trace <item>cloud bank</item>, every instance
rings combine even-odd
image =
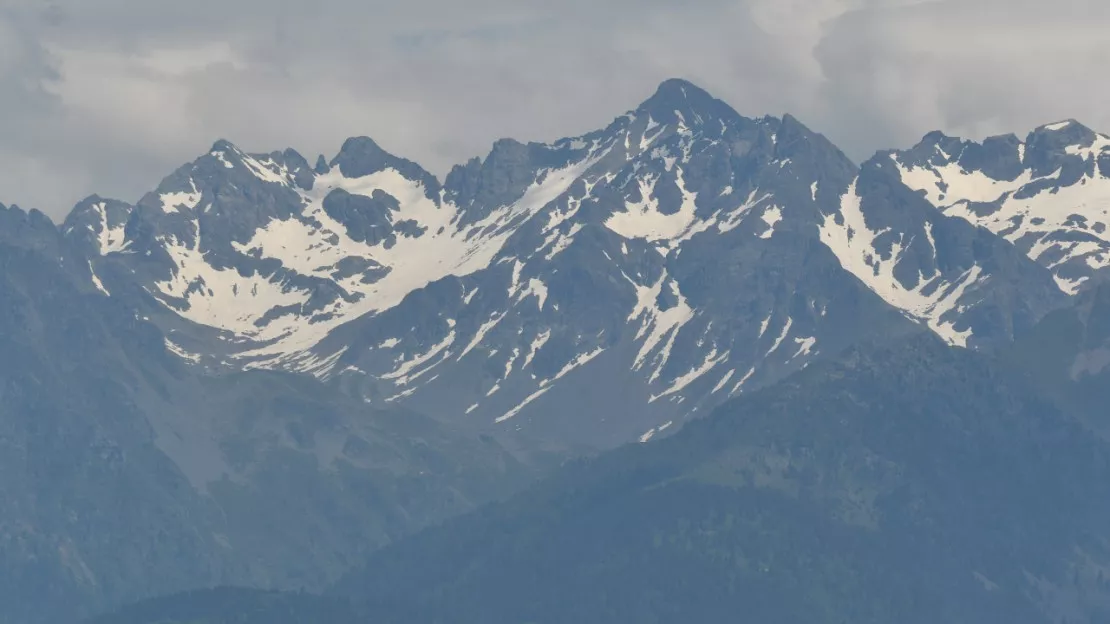
[[[689,78],[747,115],[792,113],[861,160],[880,148],[911,144],[932,129],[974,138],[1005,132],[1023,133],[1041,123],[1074,117],[1098,129],[1110,130],[1110,81],[1098,77],[1110,63],[1110,3],[1082,0],[706,0],[684,6],[661,0],[474,0],[464,3],[435,0],[384,1],[198,0],[55,0],[0,0],[0,201],[36,207],[59,219],[79,198],[94,192],[133,201],[162,177],[224,137],[253,152],[294,147],[306,155],[333,154],[346,136],[364,134],[441,175],[453,164],[484,153],[495,139],[549,140],[599,127],[647,97],[663,78]]]

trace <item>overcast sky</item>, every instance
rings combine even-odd
[[[748,116],[791,112],[860,161],[879,148],[910,145],[933,128],[972,138],[1011,131],[1021,134],[1042,123],[1070,117],[1110,132],[1110,0],[591,0],[55,0],[0,0],[0,202],[42,209],[57,220],[79,199],[94,192],[133,202],[175,168],[204,152],[219,137],[254,152],[293,147],[309,158],[333,155],[344,138],[362,134],[442,175],[450,165],[484,153],[497,137],[549,140],[594,129],[638,104],[666,77],[687,77]]]

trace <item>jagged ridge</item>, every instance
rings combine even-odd
[[[637,430],[648,438],[667,424],[800,368],[871,333],[912,331],[902,316],[928,327],[955,345],[986,346],[1008,339],[1061,301],[1048,272],[961,219],[947,217],[907,188],[889,167],[871,164],[860,170],[829,142],[792,117],[748,119],[686,80],[667,80],[649,99],[602,130],[548,144],[498,140],[488,156],[453,168],[442,183],[417,164],[389,154],[369,138],[350,138],[334,158],[311,165],[293,150],[251,155],[223,140],[132,206],[91,197],[67,218],[64,230],[93,256],[94,278],[104,293],[121,293],[166,331],[169,348],[206,366],[289,369],[339,379],[370,402],[402,403],[423,411],[480,422],[540,426],[539,414],[581,412],[581,423],[564,415],[554,435],[621,441]],[[616,409],[642,415],[626,422],[599,427],[601,415]]]

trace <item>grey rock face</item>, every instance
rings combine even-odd
[[[126,241],[126,226],[135,207],[117,200],[107,199],[94,195],[80,201],[69,214],[62,227],[71,240],[76,241],[83,251],[90,256],[97,256],[119,250]]]
[[[313,349],[317,362],[342,352],[328,375],[349,380],[368,401],[402,404],[485,428],[516,428],[545,439],[606,446],[640,436],[646,439],[734,395],[790,374],[823,353],[835,353],[866,337],[917,331],[907,316],[960,344],[987,348],[1005,342],[1063,301],[1048,272],[994,237],[958,219],[947,218],[882,169],[858,170],[838,149],[792,117],[746,119],[687,82],[670,81],[640,107],[597,132],[543,146],[500,141],[487,160],[455,169],[446,190],[476,206],[515,202],[545,180],[573,173],[532,217],[522,219],[485,268],[414,291],[393,309],[352,321],[334,331]],[[859,224],[845,221],[844,204],[851,188],[860,195]],[[877,233],[864,246],[864,225]],[[840,228],[847,247],[829,233]]]
[[[41,213],[0,209],[0,323],[4,369],[0,397],[6,482],[0,557],[30,574],[0,586],[0,599],[48,586],[51,619],[141,595],[221,582],[285,586],[324,581],[371,547],[514,487],[529,469],[505,448],[602,448],[669,434],[688,419],[855,345],[928,331],[967,348],[997,349],[1068,300],[1061,287],[1096,279],[1105,225],[1094,200],[1107,172],[1106,138],[1070,124],[1043,127],[1023,143],[1007,136],[974,144],[934,134],[910,151],[879,155],[861,168],[793,117],[748,119],[688,82],[673,80],[603,129],[546,144],[498,140],[487,157],[458,166],[441,182],[365,137],[347,140],[334,158],[311,165],[293,150],[252,155],[223,140],[132,205],[94,197],[80,203],[59,231]],[[112,510],[98,513],[93,501],[112,500]]]
[[[487,156],[454,168],[442,184],[416,164],[389,154],[368,137],[349,138],[335,157],[312,168],[294,151],[252,156],[225,141],[172,175],[127,214],[124,240],[91,260],[106,292],[133,293],[128,304],[166,331],[177,352],[212,369],[262,368],[311,373],[378,405],[400,405],[483,430],[519,430],[555,443],[606,446],[653,435],[744,391],[769,382],[876,333],[896,335],[926,326],[953,344],[985,349],[1007,341],[1064,300],[1050,274],[999,239],[939,210],[907,188],[902,161],[878,158],[859,169],[828,141],[793,117],[749,119],[685,80],[668,80],[646,101],[602,129],[546,144],[498,140]],[[910,153],[925,167],[945,167],[944,153],[999,176],[1019,176],[1021,143],[1005,137],[973,147],[935,133]],[[1072,140],[1047,131],[1040,152],[1066,151]]]
[[[928,134],[918,146],[906,151],[881,153],[872,162],[893,161],[904,184],[920,193],[944,212],[995,232],[1052,272],[1060,289],[1072,296],[1110,263],[1110,166],[1110,138],[1070,120],[1035,128],[1023,142],[1012,135],[989,138],[980,143],[945,137],[937,133]]]
[[[329,163],[329,167],[338,167],[342,174],[349,178],[359,178],[390,169],[397,171],[406,179],[419,181],[423,186],[427,198],[434,201],[438,198],[439,184],[436,178],[411,161],[396,157],[386,152],[371,139],[367,137],[353,137],[344,142],[338,155]]]
[[[865,163],[855,184],[855,199],[843,202],[839,216],[851,219],[842,225],[827,222],[822,234],[837,248],[846,248],[844,259],[864,281],[915,318],[921,319],[950,343],[966,346],[993,347],[1008,343],[1018,333],[1030,328],[1046,312],[1065,304],[1065,297],[1056,287],[1049,271],[1032,263],[1005,241],[960,219],[945,216],[901,182],[896,165],[882,158]],[[870,238],[870,246],[861,243]]]

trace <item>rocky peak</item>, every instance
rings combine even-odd
[[[54,248],[57,243],[58,234],[57,229],[51,220],[43,213],[35,208],[27,211],[14,204],[8,207],[0,203],[0,242],[22,248],[37,249]]]
[[[1027,136],[1023,163],[1032,173],[1034,178],[1051,176],[1059,172],[1061,183],[1070,184],[1092,171],[1091,167],[1081,156],[1083,152],[1090,150],[1101,137],[1092,130],[1075,120],[1067,120],[1037,127]]]
[[[65,236],[91,255],[103,255],[124,250],[126,242],[125,229],[134,209],[132,205],[118,200],[106,198],[94,194],[80,201],[69,214],[62,225],[62,231]]]
[[[372,175],[390,169],[395,170],[407,179],[421,183],[424,187],[426,198],[437,199],[440,191],[439,181],[431,174],[414,162],[394,155],[386,151],[371,138],[364,136],[348,138],[343,144],[339,152],[328,164],[328,169],[337,167],[344,177],[353,179]],[[317,173],[322,168],[318,162]]]
[[[250,155],[225,140],[172,175],[141,201],[126,229],[128,253],[114,256],[120,279],[144,280],[137,289],[158,300],[144,313],[174,315],[177,341],[189,323],[202,327],[188,353],[224,357],[227,365],[285,369],[327,376],[357,369],[364,397],[432,413],[449,412],[465,399],[471,418],[500,423],[551,405],[578,406],[572,372],[590,365],[594,379],[637,389],[641,411],[655,426],[796,370],[818,354],[839,349],[874,327],[913,328],[906,315],[961,344],[972,344],[1006,319],[965,320],[985,300],[998,301],[993,284],[1007,284],[1003,269],[986,275],[991,247],[947,221],[910,190],[890,188],[899,178],[892,172],[857,180],[858,168],[829,141],[790,115],[748,119],[687,81],[668,80],[638,108],[596,131],[547,143],[498,140],[487,155],[453,168],[442,186],[414,162],[392,155],[369,137],[350,137],[330,163],[318,158],[315,168],[293,150]],[[613,425],[614,435],[626,440],[631,425],[627,423]],[[957,255],[971,246],[984,249],[982,258]],[[1030,314],[1040,312],[1038,290]],[[124,290],[106,278],[109,291]],[[217,343],[204,332],[221,332]]]
[[[650,115],[657,123],[664,124],[680,123],[692,128],[722,121],[732,121],[740,115],[727,104],[687,80],[673,78],[664,81],[659,85],[654,94],[642,103],[635,111],[636,116]]]

